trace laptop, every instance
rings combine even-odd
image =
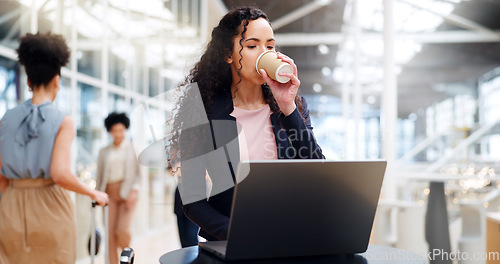
[[[275,160],[271,161],[252,161],[241,163],[236,174],[236,179],[242,179],[235,187],[227,241],[211,241],[198,243],[201,249],[211,253],[224,260],[237,260],[277,258],[361,253],[366,251],[377,206],[386,166],[386,161],[347,161],[305,160]]]

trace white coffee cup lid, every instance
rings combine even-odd
[[[277,69],[275,75],[278,82],[282,83],[286,83],[291,80],[289,79],[291,78],[284,76],[280,76],[279,73],[293,73],[293,69],[291,65],[287,63],[282,63]]]

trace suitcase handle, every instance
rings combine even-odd
[[[108,238],[109,230],[109,211],[108,204],[104,205],[104,215],[105,237],[105,263],[108,264],[109,262],[109,236]],[[95,248],[95,230],[96,226],[95,221],[95,210],[97,205],[98,205],[96,201],[92,201],[92,223],[91,227],[92,227],[91,248],[91,263],[94,264]]]
[[[98,205],[96,201],[92,201],[92,207],[94,208]],[[104,207],[107,207],[108,205],[109,204],[105,204]]]

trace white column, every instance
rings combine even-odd
[[[341,99],[342,103],[343,141],[343,159],[352,159],[352,155],[349,155],[349,150],[352,134],[349,127],[349,121],[351,117],[351,89],[352,81],[350,75],[354,76],[352,67],[352,63],[351,56],[345,56],[342,60],[342,86]],[[350,50],[348,44],[349,41],[353,32],[352,22],[354,19],[354,14],[352,11],[350,15],[350,20],[345,22],[343,29],[342,36],[343,34],[343,40],[339,46],[339,51],[342,51],[347,54],[350,55]],[[348,5],[350,6],[354,5],[353,0],[348,0],[346,3],[346,11]]]
[[[349,113],[350,103],[350,90],[349,81],[346,76],[347,71],[351,71],[347,69],[350,68],[348,64],[344,62],[342,68],[343,66],[344,77],[343,75],[342,84],[342,99],[341,97],[342,103],[342,108],[343,130],[343,159],[347,159],[348,158],[348,154],[347,149],[349,145],[348,128],[348,123],[350,115]]]
[[[101,114],[105,117],[109,113],[108,104],[109,66],[109,22],[108,15],[109,5],[108,0],[104,0],[103,3],[103,29],[101,43],[101,101],[102,99],[101,108]],[[101,138],[103,139],[103,143],[107,143],[107,131],[101,128]]]
[[[191,0],[191,19],[190,23],[193,28],[198,30],[198,33],[200,29],[199,26],[199,1],[197,0]]]
[[[171,12],[173,13],[175,20],[176,25],[180,24],[178,22],[178,18],[180,15],[178,11],[178,4],[179,6],[178,0],[171,0]],[[201,1],[204,2],[206,1]]]
[[[204,43],[208,42],[208,37],[209,39],[210,32],[208,28],[209,21],[208,20],[208,1],[206,1],[202,0],[201,2],[200,0],[200,24],[199,22],[200,27],[199,30],[201,42]]]
[[[126,77],[124,84],[125,84],[126,96],[125,100],[128,102],[131,107],[133,107],[134,106],[132,102],[132,69],[131,65],[132,65],[134,59],[133,59],[135,55],[130,53],[128,50],[129,54],[128,59],[127,58],[125,62],[126,64],[125,70],[126,74],[125,73]],[[133,0],[128,0],[125,2],[126,8],[126,16],[125,27],[128,28],[129,26],[129,21],[131,21],[131,17],[130,2]],[[129,34],[124,37],[126,38],[126,42],[129,47],[132,47],[131,40]]]
[[[382,134],[382,152],[383,158],[387,160],[388,164],[382,189],[384,197],[387,199],[397,199],[396,183],[392,166],[396,159],[396,141],[397,103],[397,87],[395,71],[394,46],[394,32],[393,9],[394,0],[384,0],[384,85],[382,99],[382,112],[381,116]]]
[[[360,44],[359,46],[360,40],[361,29],[359,23],[359,0],[353,0],[353,39],[354,45],[353,58],[354,56],[353,65],[353,71],[354,75],[353,86],[354,90],[353,95],[354,119],[354,159],[359,160],[362,156],[360,147],[363,145],[359,143],[365,139],[360,137],[360,124],[362,120],[361,116],[362,96],[360,77]]]
[[[30,33],[34,34],[37,33],[38,29],[38,15],[37,0],[32,0],[31,9],[30,28]]]
[[[182,7],[181,24],[181,28],[183,28],[190,24],[187,23],[189,18],[188,6],[189,2],[187,0],[183,0],[185,1],[182,1]]]
[[[63,21],[63,17],[64,1],[62,0],[57,0],[56,15],[56,19],[54,24],[53,31],[58,34],[62,34]]]

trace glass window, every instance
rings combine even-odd
[[[479,110],[481,115],[480,122],[481,125],[486,125],[497,121],[500,117],[500,107],[498,103],[500,99],[500,68],[498,68],[485,75],[488,78],[479,83],[479,93],[480,97]],[[500,152],[497,147],[500,141],[500,135],[498,127],[497,125],[481,141],[482,145],[482,157],[491,160],[497,160],[500,156]]]
[[[78,67],[78,72],[97,78],[101,78],[101,52],[99,51],[87,50],[78,50],[75,55],[76,57],[77,55]]]
[[[476,109],[475,100],[472,96],[466,94],[455,96],[455,127],[470,128],[474,126],[474,117],[476,113]]]
[[[412,149],[415,144],[415,122],[411,120],[407,119],[398,119],[397,125],[398,129],[397,152],[397,158],[401,157],[406,153]]]
[[[130,106],[128,101],[126,101],[125,97],[117,94],[111,93],[108,96],[108,110],[111,112],[115,111],[116,112],[126,112],[130,111]]]
[[[175,180],[173,176],[169,175],[165,168],[148,168],[149,187],[149,197],[150,201],[149,208],[149,222],[148,224],[150,229],[154,229],[162,227],[173,215],[173,202],[175,186]]]
[[[148,90],[143,86],[145,85],[144,81],[145,73],[148,73],[144,71],[146,70],[145,66],[144,68],[141,63],[138,63],[134,68],[133,73],[134,71],[133,78],[134,82],[133,83],[133,88],[132,90],[140,94],[145,94],[145,92],[143,92]]]
[[[82,83],[78,83],[77,95],[76,97],[78,101],[76,104],[76,116],[75,121],[77,132],[77,147],[76,166],[78,170],[83,169],[91,165],[96,163],[96,161],[99,149],[104,145],[103,139],[101,136],[103,129],[103,120],[101,110],[101,90],[92,86]]]
[[[32,92],[29,87],[27,83],[27,76],[25,72],[24,68],[20,68],[23,69],[16,73],[20,79],[18,85],[16,85],[16,98],[17,102],[25,101],[26,100],[30,98],[32,98]]]
[[[148,68],[149,74],[149,87],[148,92],[150,97],[153,97],[159,94],[159,73],[158,69],[152,68]]]
[[[498,103],[500,99],[500,89],[497,87],[500,87],[500,76],[496,76],[490,80],[485,82],[480,85],[480,93],[482,98],[482,102],[481,106],[483,119],[480,121],[485,124],[492,122],[500,118],[500,108]]]
[[[434,106],[431,106],[426,109],[426,132],[427,136],[433,135],[433,134],[435,131],[435,111]]]
[[[436,105],[436,129],[438,132],[446,130],[451,128],[453,119],[453,98],[449,98],[441,102]]]
[[[127,71],[126,62],[118,56],[111,52],[109,54],[109,82],[116,85],[123,87],[125,87],[125,82],[127,77],[131,75],[127,73]]]
[[[5,59],[7,58],[0,57],[0,61],[1,65],[10,65],[14,66],[9,68],[7,67],[0,66],[0,117],[9,109],[14,108],[17,104],[17,91],[16,87],[17,81],[16,75],[18,72],[18,68],[13,60]]]
[[[65,77],[61,77],[60,88],[60,89],[54,102],[58,109],[64,113],[69,115],[70,113],[71,115],[71,100],[72,102],[71,93],[71,83],[70,79]]]
[[[168,175],[167,171],[163,168],[148,168],[150,202],[149,219],[150,228],[157,228],[162,226],[168,216],[170,216],[173,211],[172,205],[173,191],[172,185],[173,181],[173,176]],[[150,105],[146,114],[150,129],[154,131],[154,137],[149,138],[149,144],[155,143],[152,140],[161,141],[161,139],[165,134],[164,128],[165,126],[165,111],[162,111],[156,107],[151,106]],[[165,155],[164,159],[166,159]]]
[[[381,144],[380,133],[380,119],[378,118],[370,118],[366,120],[366,140],[367,142],[366,157],[370,159],[376,159],[381,157],[381,152],[380,148]]]

